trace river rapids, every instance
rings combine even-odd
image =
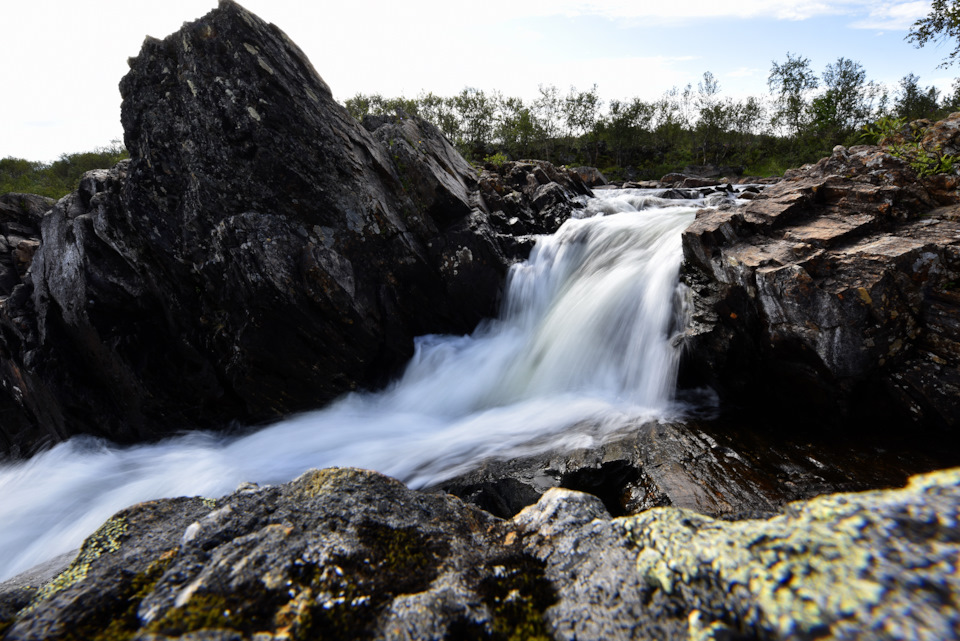
[[[193,432],[155,443],[122,448],[90,437],[73,438],[25,461],[0,464],[0,581],[79,546],[82,540],[119,509],[152,498],[198,495],[216,497],[233,491],[242,481],[266,484],[288,481],[311,467],[348,466],[374,469],[421,488],[466,471],[485,459],[529,455],[548,448],[589,446],[629,420],[677,417],[685,409],[674,400],[678,353],[674,338],[683,327],[683,297],[678,282],[682,234],[703,200],[665,200],[646,190],[608,190],[586,201],[582,218],[568,220],[555,235],[540,237],[528,260],[513,267],[509,275],[500,317],[484,322],[469,336],[423,336],[417,342],[414,356],[399,379],[382,391],[350,394],[321,410],[299,415],[243,436]]]

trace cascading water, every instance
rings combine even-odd
[[[584,446],[630,420],[660,417],[678,411],[672,402],[678,355],[668,335],[676,325],[680,236],[703,201],[666,201],[639,190],[604,191],[586,202],[587,217],[568,221],[554,236],[541,238],[528,261],[515,267],[510,273],[501,318],[484,323],[470,336],[425,336],[418,340],[415,355],[401,378],[381,393],[351,394],[325,409],[291,418],[241,438],[195,432],[154,444],[121,448],[90,438],[76,438],[25,461],[0,465],[0,580],[73,548],[117,510],[145,499],[187,495],[221,496],[243,482],[272,483],[288,481],[309,468],[342,465],[376,469],[418,488],[463,472],[485,458],[522,455],[560,446]]]

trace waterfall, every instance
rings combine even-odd
[[[673,400],[678,355],[672,346],[670,332],[678,330],[678,280],[682,230],[690,224],[701,201],[665,201],[648,190],[611,190],[585,201],[585,217],[567,221],[555,235],[539,239],[529,259],[510,271],[500,318],[486,321],[471,336],[424,336],[417,340],[415,355],[400,378],[380,393],[351,393],[322,410],[296,416],[242,437],[193,432],[152,444],[121,448],[90,437],[74,438],[28,460],[0,464],[0,581],[75,547],[117,510],[143,500],[186,495],[222,496],[242,482],[273,483],[288,481],[309,468],[337,465],[373,468],[421,488],[467,470],[485,458],[524,455],[551,448],[587,446],[631,419],[664,417],[679,412]]]

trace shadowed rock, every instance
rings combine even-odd
[[[482,462],[474,469],[435,485],[500,517],[509,518],[536,501],[549,489],[559,487],[590,493],[600,498],[613,516],[636,514],[656,506],[676,506],[710,516],[728,519],[774,514],[790,502],[832,492],[901,486],[909,475],[956,463],[956,454],[924,452],[907,434],[893,440],[878,437],[849,439],[833,434],[770,430],[729,416],[708,421],[652,422],[625,425],[616,431],[592,430],[590,424],[577,427],[578,447],[558,447],[543,454]]]
[[[524,175],[525,189],[506,202],[487,204],[483,191],[513,192],[495,173],[478,176],[434,126],[400,115],[359,126],[338,103],[306,57],[280,30],[227,0],[216,10],[161,41],[149,37],[121,83],[123,126],[131,159],[110,170],[92,172],[44,218],[30,277],[2,304],[5,387],[18,416],[3,425],[2,450],[20,454],[80,432],[130,443],[189,428],[222,428],[238,422],[249,425],[318,406],[350,389],[382,385],[412,353],[412,337],[427,333],[465,333],[495,311],[507,267],[525,256],[533,242],[516,236],[553,231],[574,209],[571,196],[590,193],[576,174],[549,169],[562,182],[552,183],[542,167],[511,165],[509,171]]]
[[[695,316],[686,337],[682,377],[687,383],[710,384],[725,400],[788,420],[824,423],[849,429],[902,429],[905,424],[952,430],[960,420],[960,344],[955,320],[960,312],[960,226],[952,207],[940,207],[945,200],[956,199],[955,189],[944,192],[941,177],[920,181],[907,163],[875,147],[837,148],[832,155],[811,166],[793,171],[742,208],[699,212],[696,222],[684,233],[684,281],[694,289]]]

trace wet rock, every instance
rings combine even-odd
[[[700,194],[697,190],[689,189],[669,188],[658,194],[657,197],[674,200],[678,199],[683,200],[695,199],[699,197]]]
[[[68,633],[85,638],[193,639],[370,638],[411,639],[441,638],[666,639],[713,638],[950,638],[958,625],[956,559],[960,549],[960,472],[954,470],[913,478],[905,489],[827,496],[788,505],[782,514],[764,520],[718,521],[678,507],[655,508],[633,517],[611,518],[596,496],[555,488],[509,521],[500,520],[444,494],[417,493],[379,474],[348,469],[311,471],[287,485],[242,489],[215,502],[187,499],[152,502],[122,511],[86,542],[75,563],[10,618],[0,618],[8,640],[60,638]]]
[[[726,401],[776,415],[793,424],[825,423],[848,430],[901,430],[908,424],[943,430],[956,427],[960,418],[960,343],[952,319],[960,312],[960,300],[954,290],[960,276],[960,228],[907,163],[875,147],[836,148],[835,152],[815,165],[789,172],[784,179],[741,208],[700,212],[695,223],[685,232],[683,278],[694,292],[693,322],[686,338],[681,380],[714,386]]]
[[[692,165],[684,167],[681,173],[690,176],[705,178],[712,178],[727,182],[743,174],[744,167],[740,166],[720,166],[712,164],[705,165]]]
[[[669,173],[660,178],[659,187],[672,187],[678,185],[691,176],[680,173]]]
[[[621,186],[624,188],[651,189],[656,189],[660,187],[660,182],[653,180],[646,181],[630,181],[626,182]]]
[[[577,176],[543,163],[514,164],[478,176],[432,125],[400,115],[358,125],[338,103],[302,52],[279,30],[227,0],[219,8],[162,41],[148,38],[121,84],[123,126],[131,158],[112,169],[87,173],[77,191],[58,202],[42,222],[42,243],[18,242],[8,248],[10,285],[30,266],[30,276],[0,306],[1,406],[10,416],[0,429],[0,451],[21,455],[78,432],[131,443],[186,429],[256,424],[317,406],[349,390],[384,384],[412,354],[414,336],[430,333],[466,333],[496,310],[507,267],[526,256],[533,242],[528,235],[553,231],[577,207],[572,197],[590,192]]]
[[[592,188],[606,185],[607,181],[599,169],[592,167],[576,167],[571,170],[576,173],[587,186]]]
[[[722,184],[719,180],[697,177],[687,177],[677,185],[681,188],[692,188],[713,187]]]
[[[658,506],[673,506],[724,519],[773,514],[790,502],[838,491],[851,491],[902,485],[910,475],[960,463],[957,455],[924,450],[907,438],[885,440],[877,437],[849,439],[812,431],[791,433],[770,432],[740,416],[682,422],[654,422],[626,425],[614,431],[578,426],[579,447],[556,447],[542,454],[502,460],[488,460],[475,469],[434,486],[501,517],[510,518],[553,488],[564,488],[589,493],[599,498],[613,516],[633,515]]]
[[[770,177],[748,176],[743,176],[737,181],[741,184],[764,185],[776,184],[782,180],[782,178],[778,176]]]

